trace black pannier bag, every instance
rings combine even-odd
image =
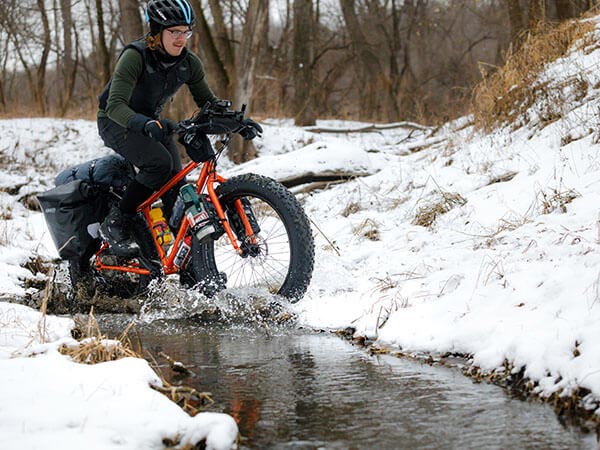
[[[53,240],[61,258],[65,259],[85,257],[89,255],[89,250],[98,243],[98,228],[108,212],[110,200],[118,198],[112,196],[111,191],[116,191],[121,194],[125,187],[135,175],[133,166],[119,155],[110,155],[88,161],[64,170],[58,174],[55,180],[56,187],[37,196]]]
[[[82,180],[74,180],[37,195],[38,199],[52,238],[61,258],[66,259],[83,256],[96,238],[98,226],[107,213],[106,202],[101,192],[89,183]]]

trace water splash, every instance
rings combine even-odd
[[[186,290],[175,280],[168,279],[160,282],[153,281],[148,287],[148,292],[142,300],[142,304],[138,319],[143,323],[149,323],[160,320],[184,320],[199,323],[250,324],[286,324],[295,322],[295,316],[284,298],[272,294],[265,290],[252,288],[229,289],[221,292],[210,299],[192,288]]]

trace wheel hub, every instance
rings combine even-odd
[[[262,243],[256,235],[253,240],[249,237],[245,238],[243,242],[241,243],[240,248],[242,252],[241,255],[244,259],[249,256],[255,258],[262,255],[263,256],[267,256],[267,249],[266,242],[262,241]]]

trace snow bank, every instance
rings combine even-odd
[[[194,444],[206,438],[207,448],[222,450],[231,449],[237,437],[237,425],[231,416],[217,413],[201,413],[192,418],[177,405],[149,386],[162,386],[161,380],[143,359],[127,358],[91,365],[75,363],[57,351],[60,344],[74,344],[69,332],[73,325],[70,319],[46,316],[21,305],[0,303],[0,409],[0,448],[17,448],[40,449],[49,448],[76,449],[161,449],[165,438],[185,444]]]

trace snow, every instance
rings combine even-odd
[[[344,171],[365,175],[347,182],[298,196],[315,225],[316,269],[306,297],[291,307],[305,326],[328,329],[352,327],[381,346],[428,353],[456,352],[470,355],[472,364],[486,371],[501,370],[506,362],[535,382],[541,396],[583,387],[600,400],[600,150],[597,113],[600,106],[600,49],[593,47],[576,50],[549,65],[540,77],[554,97],[530,106],[521,128],[504,127],[487,134],[474,130],[468,116],[438,129],[384,128],[371,133],[315,133],[294,126],[290,120],[272,119],[264,122],[264,138],[257,142],[260,158],[239,166],[223,165],[226,176],[247,172],[261,173],[281,180],[298,174]],[[203,413],[192,419],[147,385],[159,382],[145,361],[130,358],[91,366],[78,365],[56,351],[59,344],[69,339],[70,319],[46,316],[45,348],[37,354],[33,349],[42,342],[38,331],[39,313],[17,305],[0,302],[0,394],[4,400],[0,409],[0,448],[35,447],[57,440],[63,448],[109,448],[155,448],[164,436],[179,434],[193,443],[208,434],[209,448],[229,448],[237,430],[230,416]],[[94,122],[51,119],[0,120],[0,156],[9,163],[0,171],[0,201],[3,213],[0,224],[0,296],[26,295],[25,280],[37,277],[22,267],[33,254],[48,259],[58,257],[39,213],[31,212],[17,202],[27,193],[47,189],[58,170],[109,152],[99,141]],[[419,211],[445,199],[451,194],[463,199],[426,228],[415,223]],[[319,121],[320,127],[356,128],[365,125],[357,122]],[[547,107],[559,112],[560,119],[548,124],[540,120]],[[570,80],[586,81],[587,89],[581,97]]]
[[[192,418],[178,406],[150,386],[161,386],[162,382],[145,360],[130,357],[93,365],[79,364],[58,352],[59,345],[77,344],[69,335],[73,324],[72,319],[47,316],[19,304],[0,303],[0,395],[3,400],[0,410],[0,448],[19,448],[38,449],[58,447],[68,449],[164,449],[163,439],[180,440],[181,444],[194,444],[206,438],[207,448],[218,450],[231,448],[237,436],[238,428],[232,417],[221,413],[203,412]]]

